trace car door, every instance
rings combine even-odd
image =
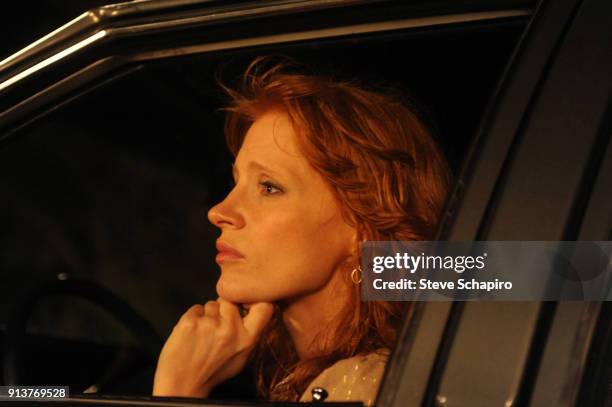
[[[447,218],[441,237],[450,240],[610,240],[612,199],[601,183],[609,180],[610,110],[610,3],[560,1],[540,3],[517,51],[471,151],[448,207]],[[601,405],[609,392],[600,384],[596,392],[578,399],[582,384],[594,390],[588,379],[587,357],[596,327],[605,332],[610,330],[610,316],[607,304],[586,302],[508,303],[487,303],[422,304],[419,330],[405,333],[408,346],[398,348],[400,364],[391,366],[382,394],[381,401],[386,405],[403,405],[407,400],[413,405],[461,406],[466,405]],[[591,358],[603,357],[607,362],[599,361],[599,373],[604,374],[603,363],[610,364],[606,351],[599,345],[590,354]],[[439,343],[421,336],[440,338]],[[420,330],[425,322],[429,331]]]

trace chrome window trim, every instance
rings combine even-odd
[[[161,50],[139,54],[130,59],[134,61],[143,61],[168,57],[234,49],[273,44],[282,44],[306,40],[331,38],[359,34],[390,32],[397,30],[457,24],[481,21],[489,21],[530,15],[530,11],[526,9],[513,9],[493,12],[463,13],[459,14],[405,19],[388,21],[377,23],[360,24],[326,29],[320,29],[248,38],[236,40],[216,42],[185,47]],[[118,34],[133,32],[134,28],[112,30]]]
[[[85,13],[63,26],[0,62],[0,94],[26,78],[47,68],[70,54],[98,43],[102,37],[109,40],[121,37],[128,37],[187,27],[211,25],[227,21],[267,16],[282,13],[297,13],[334,7],[373,3],[362,0],[307,0],[305,1],[285,1],[269,3],[265,6],[245,8],[212,8],[202,15],[177,18],[162,21],[128,25],[111,24],[114,17],[136,13],[133,5],[125,11],[121,11],[121,5],[107,6]],[[132,61],[140,61],[196,53],[200,53],[276,43],[284,43],[321,38],[329,38],[347,35],[389,31],[413,28],[505,19],[530,15],[532,10],[525,8],[514,8],[501,10],[448,14],[435,16],[417,17],[373,23],[350,25],[248,38],[153,51],[134,56]],[[50,48],[62,46],[48,56],[42,57]],[[166,1],[144,1],[151,6]],[[178,2],[175,4],[196,3],[198,2]],[[36,55],[42,55],[37,62]]]
[[[21,62],[25,59],[41,52],[45,49],[85,30],[94,30],[125,24],[129,29],[130,17],[136,16],[140,13],[149,13],[161,10],[165,10],[170,13],[175,9],[188,5],[197,4],[211,4],[210,8],[203,9],[204,15],[199,16],[202,22],[217,23],[234,18],[244,18],[250,15],[255,16],[272,14],[284,11],[302,12],[312,9],[364,3],[368,0],[278,0],[267,1],[265,6],[249,3],[240,7],[232,6],[220,7],[212,0],[138,0],[130,2],[113,4],[87,11],[69,22],[0,62],[0,72],[14,64]],[[155,29],[164,28],[175,28],[186,24],[181,24],[182,20],[192,24],[196,22],[192,16],[186,16],[152,24],[143,24],[139,26],[150,26]]]
[[[96,20],[95,15],[92,11],[84,13],[55,30],[46,35],[6,58],[0,62],[0,70],[5,69],[10,63],[18,60],[22,57],[25,57],[39,48],[42,47],[50,41],[56,39],[68,31],[73,30],[77,27],[85,25],[89,25],[92,23],[88,19],[92,18]]]
[[[10,77],[6,80],[0,83],[0,92],[5,89],[27,77],[64,58],[94,43],[107,36],[107,30],[100,30],[94,34],[62,50],[26,69]]]

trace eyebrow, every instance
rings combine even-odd
[[[279,172],[263,164],[256,161],[250,161],[247,167],[256,169],[268,172],[272,175],[279,176],[283,176]],[[235,178],[238,173],[238,170],[235,164],[236,163],[232,163],[232,173],[234,177]],[[287,170],[289,174],[293,175],[291,171]]]

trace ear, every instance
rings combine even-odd
[[[351,226],[351,239],[350,237],[351,254],[352,262],[359,262],[358,253],[359,255],[359,247],[361,243],[361,242],[365,240],[361,238],[361,234],[357,228],[358,227]]]
[[[361,238],[361,234],[359,232],[356,228],[353,228],[353,233],[352,240],[356,247],[366,239]]]

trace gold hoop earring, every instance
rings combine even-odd
[[[362,280],[362,271],[360,266],[354,268],[351,273],[350,275],[351,279],[354,284],[360,284]]]

